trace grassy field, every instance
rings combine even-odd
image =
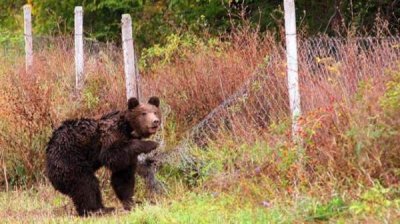
[[[324,192],[324,189],[314,185],[308,188],[287,190],[275,188],[266,177],[245,178],[240,176],[229,180],[231,185],[228,191],[220,187],[213,187],[211,183],[216,180],[221,183],[221,173],[217,172],[219,164],[214,160],[212,166],[206,169],[216,171],[208,173],[202,181],[198,180],[196,186],[190,187],[184,181],[186,177],[173,174],[173,170],[164,169],[164,175],[168,181],[169,191],[165,195],[150,198],[146,197],[141,186],[136,194],[141,202],[130,212],[123,211],[121,206],[117,201],[113,193],[107,185],[102,189],[105,205],[117,207],[116,212],[111,215],[82,218],[76,216],[72,203],[69,199],[54,191],[51,186],[44,184],[36,185],[29,189],[6,192],[0,192],[0,219],[2,223],[293,223],[316,222],[343,223],[400,223],[400,189],[395,187],[385,188],[378,184],[368,187],[358,186],[358,188],[340,192]],[[225,173],[223,176],[232,178],[233,173]],[[248,148],[244,150],[252,150]]]
[[[270,148],[267,142],[245,143],[234,148],[227,139],[225,145],[213,144],[205,149],[193,147],[190,154],[199,161],[208,161],[202,164],[198,163],[196,169],[189,169],[183,164],[176,166],[165,165],[159,172],[159,178],[167,187],[167,193],[160,195],[149,195],[144,188],[143,181],[139,179],[135,195],[137,206],[130,212],[124,211],[109,185],[109,173],[105,170],[100,170],[97,175],[101,181],[104,204],[116,208],[115,212],[109,215],[84,218],[77,217],[71,200],[55,191],[47,182],[34,185],[28,189],[19,189],[0,193],[0,218],[3,223],[189,223],[362,223],[400,223],[400,189],[398,185],[384,187],[377,182],[367,186],[360,183],[341,183],[326,179],[326,183],[319,183],[301,178],[303,172],[301,168],[292,169],[299,165],[290,149],[282,147],[278,148]],[[275,162],[276,168],[263,166]],[[276,156],[281,156],[279,160]]]

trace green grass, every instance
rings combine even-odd
[[[107,206],[111,204],[118,208],[114,214],[105,216],[98,216],[87,218],[75,217],[72,205],[68,199],[54,192],[50,186],[41,186],[34,189],[20,191],[4,192],[0,194],[0,218],[3,223],[13,223],[17,222],[24,223],[294,223],[311,222],[352,223],[356,222],[367,223],[395,223],[400,222],[400,199],[385,199],[381,197],[390,190],[381,188],[373,188],[366,191],[363,195],[368,194],[368,198],[361,197],[360,199],[347,201],[340,197],[335,196],[327,202],[323,202],[316,198],[306,197],[283,197],[257,204],[253,204],[239,197],[233,193],[213,194],[207,192],[201,193],[187,192],[173,198],[164,198],[153,204],[146,202],[138,206],[131,212],[122,211],[121,206],[114,200],[106,201]]]

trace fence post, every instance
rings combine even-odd
[[[126,84],[126,95],[127,99],[132,98],[130,97],[135,97],[139,100],[139,86],[138,81],[139,81],[138,77],[136,73],[137,72],[135,67],[138,67],[135,65],[136,61],[135,54],[133,45],[132,30],[132,25],[131,16],[128,14],[123,14],[121,19],[122,27],[122,42],[123,48],[124,64],[124,68]]]
[[[135,51],[134,54],[135,62],[134,60],[135,74],[136,90],[137,99],[141,99],[142,95],[141,90],[141,79],[139,71],[138,60],[136,53]],[[133,48],[134,50],[134,47]]]
[[[82,6],[76,6],[74,12],[74,25],[75,35],[74,33],[75,41],[75,62],[76,84],[76,88],[78,91],[82,89],[84,84],[84,61],[83,40],[83,10]]]
[[[30,73],[33,63],[33,54],[32,33],[32,29],[31,10],[31,5],[27,4],[23,6],[24,18],[24,31],[25,49],[25,53],[26,69],[26,73]]]
[[[296,26],[295,9],[295,5],[294,0],[284,0],[285,23],[286,45],[287,63],[288,83],[289,99],[292,118],[292,136],[295,141],[298,137],[298,129],[299,131],[298,119],[301,114],[300,99],[299,87],[298,80],[298,66],[297,47]]]

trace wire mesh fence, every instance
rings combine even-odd
[[[381,38],[366,37],[364,38],[352,38],[348,39],[330,38],[320,38],[308,39],[301,42],[299,51],[300,57],[300,75],[304,102],[302,106],[305,111],[311,110],[326,105],[333,100],[338,100],[347,96],[351,96],[356,90],[361,81],[376,76],[382,76],[385,72],[385,70],[398,63],[400,52],[400,41],[399,37]]]
[[[69,51],[74,49],[74,41],[72,37],[66,36],[59,36],[55,37],[51,36],[33,36],[33,49],[34,53],[36,53],[54,48],[54,47],[61,48],[64,50]],[[21,38],[14,38],[0,41],[0,56],[20,56],[24,55],[24,40],[21,36]],[[105,43],[90,39],[84,39],[84,46],[86,55],[96,55],[101,51],[106,49],[115,51],[119,48],[113,43],[109,42]]]
[[[299,40],[299,79],[302,109],[305,114],[316,109],[328,106],[335,102],[345,102],[357,92],[358,88],[363,82],[383,75],[387,70],[399,63],[400,55],[400,37],[376,38],[372,37],[354,38],[339,38],[320,37]],[[193,159],[187,151],[193,143],[203,147],[209,140],[216,139],[220,133],[228,133],[236,139],[245,139],[250,140],[262,135],[273,122],[279,122],[290,116],[286,75],[286,58],[284,46],[278,45],[270,48],[270,53],[256,69],[251,76],[236,92],[225,99],[220,105],[215,108],[196,125],[187,132],[187,137],[172,151],[168,160],[173,160],[190,164],[194,163]]]
[[[394,65],[400,57],[400,38],[395,36],[383,38],[370,37],[348,38],[316,37],[299,40],[299,77],[301,92],[302,111],[306,112],[324,106],[335,100],[348,96],[355,92],[360,82],[366,78],[384,74],[386,69]],[[189,130],[187,137],[195,143],[201,146],[218,133],[228,131],[234,136],[247,136],[247,130],[255,130],[261,132],[267,127],[272,120],[278,120],[288,115],[289,109],[286,75],[286,58],[284,46],[274,43],[269,46],[269,53],[256,68],[246,81],[231,95],[226,97],[220,105],[215,108],[197,124]],[[84,44],[86,57],[92,60],[100,60],[105,59],[117,62],[121,59],[121,48],[111,43],[103,43],[87,39]],[[66,52],[74,50],[73,38],[69,37],[33,37],[34,52],[39,52],[56,47],[63,48]],[[23,39],[15,41],[1,43],[3,50],[3,56],[15,54],[23,56]],[[143,80],[143,88],[149,89],[152,80]],[[145,97],[152,95],[154,91],[145,91]],[[223,78],[220,85],[225,86]],[[102,58],[100,54],[108,54]]]
[[[202,98],[219,98],[220,104],[210,109],[203,109],[209,113],[199,117],[189,128],[179,144],[175,147],[168,146],[168,152],[151,155],[169,163],[180,162],[193,163],[193,159],[187,151],[192,144],[203,146],[207,145],[209,141],[227,134],[238,140],[252,141],[263,135],[273,123],[287,121],[290,116],[286,72],[286,58],[284,45],[275,41],[271,41],[261,46],[258,42],[252,43],[240,40],[236,52],[240,52],[231,57],[231,61],[222,60],[217,64],[218,57],[207,59],[208,55],[200,57],[199,61],[194,61],[194,71],[184,66],[175,66],[173,71],[163,71],[165,76],[161,77],[164,83],[159,82],[150,76],[143,77],[142,87],[144,100],[153,95],[165,97],[164,93],[169,90],[175,98],[183,98],[177,104],[191,103],[193,97]],[[334,102],[345,101],[354,94],[362,83],[371,78],[382,76],[388,69],[397,64],[400,57],[400,37],[376,38],[369,37],[357,38],[340,38],[318,37],[299,40],[299,74],[301,101],[302,110],[305,114],[319,108],[329,106]],[[114,107],[120,108],[124,103],[123,76],[115,76],[122,73],[122,49],[110,43],[101,43],[85,40],[86,73],[99,74],[94,80],[109,85],[105,90],[95,90],[102,94],[97,101],[105,102],[103,106],[96,113],[102,113]],[[34,38],[34,52],[39,55],[38,59],[42,66],[46,66],[47,56],[39,53],[54,48],[62,48],[61,52],[63,61],[57,62],[73,64],[73,43],[72,38],[43,38]],[[198,85],[205,92],[219,93],[219,95],[195,96],[196,92],[190,94],[180,92],[179,86],[169,79],[180,79],[193,89],[192,85]],[[163,129],[156,138],[161,144],[161,151],[169,144],[164,137],[169,134]],[[171,105],[163,104],[164,118],[176,113],[176,105]],[[23,55],[23,45],[19,51],[16,47],[11,54],[8,46],[5,55],[16,54]],[[52,72],[39,71],[50,76],[60,70],[59,66],[51,66]],[[73,77],[73,66],[64,66],[64,74],[69,74]],[[203,65],[200,60],[209,60],[204,71],[196,73]],[[187,114],[183,111],[185,119],[192,119],[192,114]],[[184,73],[177,74],[177,70],[187,70],[184,76],[178,77]],[[234,72],[247,74],[237,79]],[[188,78],[203,75],[192,82]],[[211,87],[207,81],[218,83]],[[51,56],[60,61],[58,54]],[[258,62],[253,65],[254,58],[258,58]],[[204,101],[194,101],[200,104]],[[261,60],[259,55],[265,56]],[[101,81],[104,75],[106,80]]]

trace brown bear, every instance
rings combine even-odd
[[[78,215],[83,216],[95,213],[110,213],[114,208],[107,208],[103,206],[99,183],[94,173],[103,165],[112,171],[111,184],[118,198],[122,202],[124,209],[130,210],[133,203],[132,197],[134,192],[135,174],[138,161],[137,156],[142,153],[148,153],[157,148],[158,142],[141,140],[156,133],[160,126],[161,114],[159,107],[160,103],[158,97],[151,97],[148,102],[140,104],[136,98],[128,99],[128,108],[123,111],[116,111],[105,115],[98,120],[85,118],[65,121],[54,131],[46,149],[46,175],[55,189],[71,198],[76,208]]]

